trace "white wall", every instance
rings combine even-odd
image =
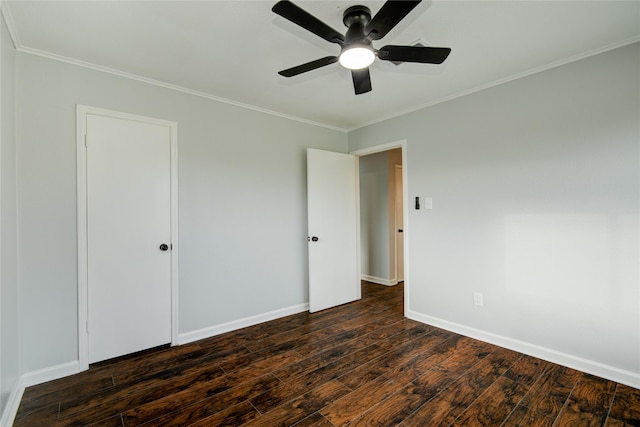
[[[346,133],[298,122],[31,55],[19,53],[17,83],[19,147],[18,159],[20,292],[20,305],[23,371],[30,372],[77,360],[77,336],[75,107],[82,104],[164,119],[178,122],[179,166],[179,230],[180,236],[179,333],[185,335],[276,310],[303,305],[308,301],[307,276],[305,149],[309,147],[346,152]]]
[[[379,283],[389,282],[391,278],[390,270],[389,213],[388,152],[382,152],[359,157],[360,202],[361,270],[363,278]]]
[[[407,139],[408,197],[433,197],[433,210],[409,210],[409,314],[413,317],[542,355],[598,374],[613,377],[640,387],[640,281],[639,276],[640,136],[640,44],[630,45],[351,132],[349,136],[349,151],[402,139]],[[484,308],[473,308],[472,293],[476,291],[484,294]]]
[[[639,95],[640,47],[636,44],[548,71],[349,133],[349,151],[402,139],[407,139],[408,196],[433,196],[434,210],[409,211],[410,230],[409,313],[414,317],[559,355],[624,379],[640,379],[639,203]],[[4,235],[5,221],[18,209],[19,266],[12,276],[20,278],[20,328],[23,374],[77,360],[75,105],[79,103],[179,122],[180,250],[180,333],[184,335],[271,311],[300,305],[307,301],[306,262],[305,147],[346,152],[346,134],[30,55],[17,54],[17,148],[5,134],[6,101],[4,61],[2,103],[2,391],[15,378],[17,349],[7,350],[5,339],[17,340],[15,323],[5,321],[5,315],[17,317],[16,305],[5,311],[5,301],[17,297],[17,287],[5,278],[16,261],[6,257],[5,245],[15,249],[14,237]],[[475,290],[484,293],[485,307],[473,309],[471,295]],[[18,150],[17,178],[5,163]],[[17,197],[10,189],[17,180]]]
[[[15,50],[7,30],[4,17],[0,17],[1,56],[0,87],[1,98],[0,137],[1,182],[0,193],[0,295],[0,417],[4,420],[8,419],[7,411],[12,410],[7,406],[12,393],[15,400],[20,373],[18,311],[17,248],[16,217],[17,202],[16,197],[16,149],[14,68],[15,64]]]

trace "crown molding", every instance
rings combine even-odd
[[[10,10],[8,3],[4,0],[0,0],[0,12],[6,24],[10,37],[15,48],[18,49],[21,45],[15,25]]]
[[[15,49],[19,52],[41,57],[109,74],[145,83],[156,86],[223,103],[246,109],[271,115],[286,119],[342,132],[346,132],[346,129],[324,123],[318,122],[260,107],[217,96],[204,92],[195,90],[165,82],[103,66],[35,49],[22,46]]]
[[[485,84],[441,98],[404,110],[395,113],[387,116],[370,121],[356,127],[348,128],[347,132],[353,131],[397,117],[417,111],[458,98],[488,89],[497,86],[545,71],[587,58],[639,42],[640,42],[640,36],[636,36],[631,38],[596,49],[591,50],[554,62],[519,73]]]
[[[199,97],[282,118],[346,133],[394,118],[430,107],[526,77],[561,66],[629,45],[640,42],[640,35],[588,51],[557,61],[500,79],[463,91],[384,116],[356,126],[346,128],[307,119],[244,103],[221,97],[205,92],[199,91],[111,68],[27,47],[22,44],[15,26],[8,3],[4,0],[0,0],[0,9],[5,19],[10,36],[17,51],[69,64],[134,80]]]
[[[212,94],[149,78],[115,69],[71,58],[24,46],[21,42],[13,20],[9,5],[6,1],[0,0],[0,9],[5,19],[10,36],[17,51],[23,53],[41,57],[117,76],[180,92],[214,101],[231,105],[242,108],[267,114],[282,118],[346,133],[347,129],[340,127],[295,116],[217,96]]]

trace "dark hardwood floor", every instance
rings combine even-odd
[[[86,372],[29,388],[25,391],[14,426],[290,426],[493,426],[640,426],[640,390],[403,318],[402,313],[402,286],[388,287],[363,282],[363,300],[314,314],[302,313],[178,347],[156,349],[93,365]]]

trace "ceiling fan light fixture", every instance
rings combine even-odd
[[[348,7],[343,14],[343,22],[348,29],[344,35],[293,3],[289,0],[279,0],[272,8],[273,12],[289,21],[331,43],[338,44],[341,48],[340,56],[328,56],[277,72],[282,76],[291,77],[338,62],[351,71],[355,95],[372,91],[369,66],[377,59],[398,63],[408,62],[434,64],[441,64],[451,52],[450,48],[439,47],[387,45],[379,49],[372,48],[372,42],[381,39],[408,15],[422,0],[387,0],[372,18],[370,8],[360,5]]]
[[[348,69],[354,70],[366,68],[374,62],[375,56],[374,51],[369,47],[358,45],[360,46],[352,46],[347,48],[342,51],[339,57],[339,61],[342,66]]]

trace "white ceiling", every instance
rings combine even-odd
[[[237,1],[10,1],[5,4],[7,19],[19,50],[128,74],[211,96],[346,130],[355,128],[592,54],[640,40],[640,1],[481,1],[424,1],[384,38],[374,43],[377,48],[387,44],[409,44],[419,40],[429,45],[452,48],[452,53],[443,65],[405,63],[399,66],[378,59],[371,68],[373,92],[355,96],[349,71],[336,64],[290,78],[280,77],[277,71],[339,52],[339,46],[325,41],[271,12],[274,1]],[[384,2],[367,0],[333,1],[297,1],[297,4],[340,32],[347,30],[341,22],[344,9],[355,4],[365,4],[375,14]]]

